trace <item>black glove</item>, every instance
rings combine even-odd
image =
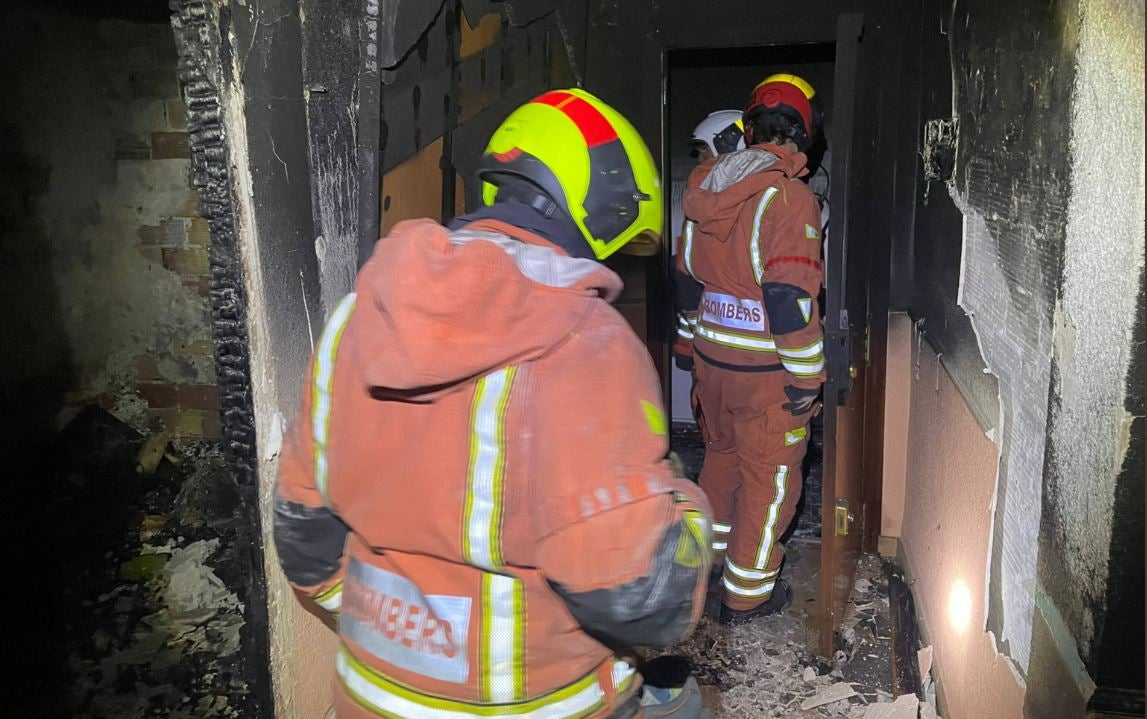
[[[674,363],[678,369],[687,372],[692,372],[694,364],[694,360],[692,356],[685,356],[674,354]]]
[[[795,416],[801,415],[807,413],[812,410],[820,394],[820,388],[807,389],[789,385],[784,388],[785,395],[791,400],[784,404],[783,408]]]

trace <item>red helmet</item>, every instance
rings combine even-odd
[[[744,113],[746,142],[751,145],[757,142],[752,136],[751,119],[767,113],[776,113],[786,115],[800,124],[800,130],[791,138],[802,152],[813,143],[819,131],[820,120],[813,87],[801,77],[791,74],[775,74],[767,77],[755,87]]]

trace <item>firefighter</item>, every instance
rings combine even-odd
[[[695,127],[691,140],[691,154],[699,163],[703,163],[719,155],[745,148],[741,110],[730,109],[712,112]],[[673,349],[675,365],[685,372],[692,372],[692,340],[701,289],[699,282],[678,271],[674,277],[676,304],[676,335]],[[682,234],[678,236],[674,254],[679,257],[685,231],[691,231],[691,225],[683,222],[683,218],[674,217],[674,227],[680,227]],[[674,209],[675,214],[682,209],[675,204]]]
[[[824,375],[823,342],[817,297],[822,281],[820,209],[810,189],[800,178],[807,173],[805,151],[818,134],[819,119],[812,87],[797,75],[770,75],[755,88],[743,116],[747,149],[720,156],[697,167],[690,176],[683,204],[688,223],[678,261],[678,270],[703,285],[693,342],[694,378],[692,400],[707,449],[700,481],[714,508],[714,550],[723,555],[721,623],[736,624],[783,611],[791,601],[791,590],[780,575],[785,551],[778,541],[792,520],[802,487],[801,466]]]
[[[334,309],[315,350],[299,416],[284,447],[274,498],[274,537],[282,569],[297,591],[336,615],[341,648],[336,660],[335,709],[339,717],[616,717],[700,714],[695,680],[683,691],[641,692],[638,672],[619,656],[625,647],[667,645],[686,637],[701,613],[709,565],[710,509],[701,491],[669,470],[667,428],[657,376],[644,346],[612,305],[623,283],[600,262],[640,234],[660,234],[662,205],[658,174],[650,154],[634,128],[615,110],[584,90],[546,92],[513,112],[491,137],[480,166],[484,207],[446,227],[427,219],[399,223],[376,247],[351,293]]]

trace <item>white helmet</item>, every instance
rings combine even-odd
[[[692,141],[706,144],[714,156],[746,148],[743,133],[742,111],[729,109],[717,111],[710,114],[695,127],[693,134]]]

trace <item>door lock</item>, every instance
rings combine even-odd
[[[835,508],[835,536],[848,536],[850,525],[855,519],[854,515],[849,509],[849,502],[845,499],[838,499]]]

